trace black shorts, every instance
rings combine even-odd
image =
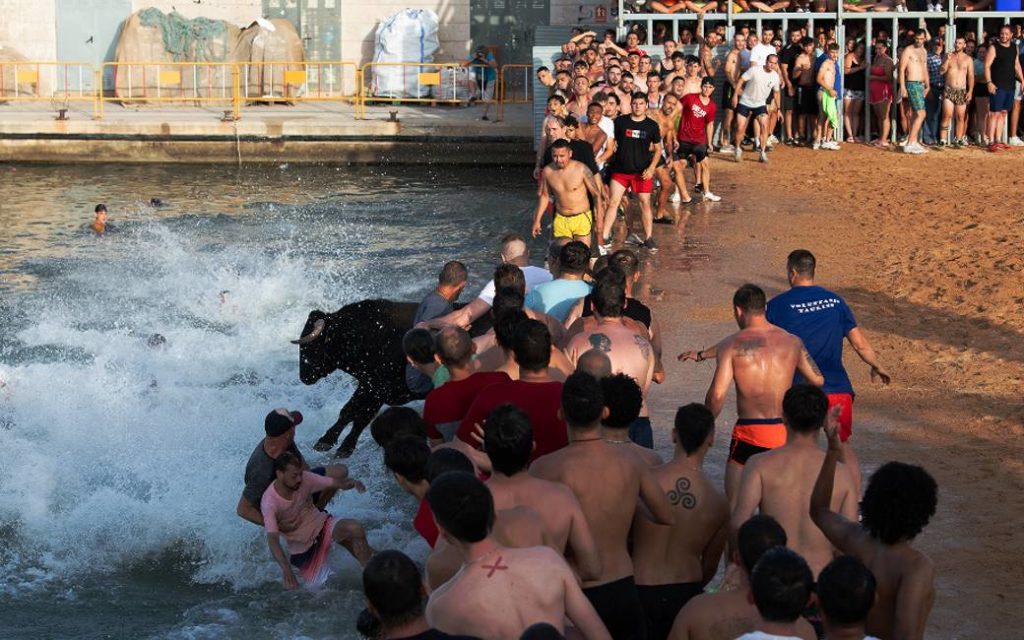
[[[708,157],[708,149],[706,144],[697,144],[680,141],[676,150],[676,160],[686,161],[689,156],[694,155],[696,162],[700,162]]]
[[[639,597],[633,576],[628,577],[602,585],[583,589],[584,593],[593,606],[614,640],[646,640],[647,634],[645,612]]]
[[[815,86],[798,86],[796,95],[797,111],[799,115],[817,115],[818,111],[817,91]]]
[[[732,101],[734,93],[734,89],[733,85],[726,81],[723,86],[721,105],[725,109],[732,110],[733,108]]]
[[[786,87],[782,87],[780,91],[782,97],[781,99],[782,103],[781,108],[785,111],[791,111],[795,109],[796,103],[796,96],[790,96]]]
[[[763,105],[756,107],[750,107],[740,103],[736,106],[736,112],[739,116],[756,118],[767,115],[767,106]]]
[[[644,585],[637,585],[638,594],[645,613],[648,630],[647,636],[649,640],[665,640],[668,636],[677,615],[690,599],[703,592],[703,586],[698,582],[650,586]]]
[[[731,441],[728,459],[744,466],[748,460],[752,456],[772,449],[751,444],[733,437]]]

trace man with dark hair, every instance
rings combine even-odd
[[[714,440],[714,417],[708,409],[700,404],[693,403],[679,408],[676,414],[672,437],[675,448],[673,460],[654,468],[654,475],[675,511],[675,523],[670,526],[655,525],[644,517],[634,516],[633,559],[638,590],[647,618],[649,640],[665,640],[678,613],[689,600],[702,592],[704,587],[715,576],[728,534],[728,502],[714,487],[702,470],[704,459]]]
[[[582,279],[589,265],[590,251],[587,243],[574,240],[561,247],[558,259],[558,277],[548,282],[538,285],[527,294],[525,304],[527,308],[547,314],[562,324],[569,310],[575,302],[590,293],[591,286]]]
[[[816,591],[822,614],[826,640],[871,640],[866,638],[865,623],[876,598],[876,581],[870,570],[858,559],[852,556],[841,556],[832,562],[822,570],[817,580]]]
[[[446,327],[437,334],[435,341],[437,353],[435,357],[438,363],[446,367],[451,377],[446,384],[427,394],[422,414],[432,446],[436,446],[453,438],[455,430],[481,390],[491,385],[510,381],[510,377],[504,372],[492,371],[474,372],[472,357],[475,350],[473,341],[468,332],[458,327]]]
[[[754,630],[761,621],[761,617],[750,597],[750,574],[763,555],[772,549],[785,546],[787,541],[784,529],[771,516],[759,515],[751,518],[740,527],[736,539],[736,545],[731,554],[731,562],[737,582],[736,588],[698,595],[688,602],[677,617],[669,636],[670,640],[734,640],[738,636]],[[797,636],[805,640],[817,640],[817,634],[808,622],[800,620]]]
[[[673,524],[674,518],[670,506],[649,468],[639,457],[617,445],[606,442],[600,433],[600,421],[607,413],[600,383],[586,373],[574,373],[564,382],[559,413],[568,423],[571,441],[568,447],[536,460],[529,471],[536,477],[566,484],[577,497],[597,542],[602,568],[600,578],[583,582],[585,592],[615,639],[646,638],[646,631],[642,607],[634,584],[632,563],[626,541],[640,500],[659,524]]]
[[[105,204],[96,204],[94,211],[94,219],[89,228],[98,235],[102,235],[108,230],[108,224],[107,220],[108,212]]]
[[[569,359],[574,365],[582,353],[592,348],[605,350],[611,362],[613,373],[624,373],[637,381],[645,397],[652,380],[655,364],[655,354],[647,335],[638,329],[622,315],[626,300],[625,285],[625,276],[618,268],[610,267],[601,272],[597,277],[591,294],[597,326],[578,334],[569,341],[565,350]],[[646,404],[641,409],[640,417],[630,427],[630,440],[648,448],[653,448],[653,436]]]
[[[629,429],[637,420],[643,407],[643,396],[642,391],[634,379],[623,373],[609,374],[605,376],[595,376],[601,384],[607,414],[601,421],[603,436],[607,442],[620,445],[624,448],[632,451],[652,467],[662,464],[663,460],[653,449],[638,445],[629,438]],[[592,349],[584,354],[594,351],[603,354],[605,353],[597,349]]]
[[[551,356],[552,339],[544,325],[534,320],[525,320],[518,323],[513,339],[513,357],[519,368],[518,379],[490,386],[480,391],[458,428],[456,436],[465,443],[477,447],[473,432],[477,425],[483,426],[487,417],[499,404],[510,403],[524,410],[530,417],[536,444],[531,460],[561,448],[568,443],[565,424],[557,413],[563,384],[551,378],[548,368]]]
[[[532,509],[539,515],[544,525],[545,538],[550,546],[563,555],[570,553],[580,577],[585,580],[596,578],[600,575],[600,561],[594,539],[579,503],[572,491],[562,484],[533,477],[526,471],[534,447],[533,434],[529,419],[525,412],[511,404],[503,404],[495,408],[487,419],[484,431],[484,450],[491,460],[493,473],[487,483],[498,511],[520,507]]]
[[[413,328],[403,336],[402,345],[407,361],[405,378],[408,388],[419,397],[423,397],[436,386],[440,387],[443,382],[437,375],[439,366],[435,360],[435,351],[433,334],[428,330],[421,328]]]
[[[302,413],[278,407],[265,416],[265,437],[253,450],[246,465],[244,476],[245,485],[235,510],[238,516],[256,525],[263,526],[263,518],[259,507],[263,494],[275,479],[274,461],[283,454],[288,452],[303,462],[303,469],[309,469],[294,441],[295,427],[303,421]],[[313,473],[335,479],[340,483],[348,478],[348,467],[342,463],[310,469]],[[317,507],[322,509],[337,492],[329,489],[315,494],[313,499]]]
[[[898,462],[890,462],[882,466],[871,476],[861,502],[861,522],[842,516],[830,507],[841,444],[836,423],[825,427],[829,445],[810,502],[810,517],[840,552],[859,558],[878,580],[878,598],[867,617],[866,632],[882,638],[924,638],[927,619],[935,600],[935,571],[932,560],[912,546],[913,539],[921,532],[935,512],[937,501],[937,484],[923,468]]]
[[[466,286],[468,275],[468,271],[463,263],[456,261],[448,261],[443,267],[439,275],[437,285],[421,302],[414,317],[414,325],[420,322],[430,320],[448,313],[452,311],[453,305]]]
[[[363,571],[362,582],[369,612],[379,623],[379,630],[375,637],[385,640],[456,640],[460,638],[432,629],[426,620],[424,613],[425,602],[422,577],[419,568],[408,556],[398,550],[386,550],[378,553],[370,559]]]
[[[751,457],[743,469],[732,517],[733,528],[737,528],[756,511],[774,517],[786,529],[790,547],[804,557],[816,575],[833,559],[833,547],[821,531],[811,522],[807,507],[824,455],[819,446],[819,435],[827,417],[827,397],[818,387],[799,383],[786,391],[783,401],[783,417],[786,427],[786,443],[779,448]],[[843,465],[836,470],[836,490],[832,495],[831,508],[849,518],[856,518],[857,495],[849,470]]]
[[[776,547],[766,552],[756,564],[750,576],[751,590],[754,601],[762,618],[755,631],[740,636],[737,640],[789,640],[796,637],[800,629],[801,614],[813,600],[814,580],[808,565],[800,555],[784,547]]]
[[[364,566],[373,554],[362,525],[354,519],[337,519],[315,507],[312,497],[313,492],[326,489],[343,490],[355,488],[361,493],[366,489],[361,482],[348,478],[341,481],[304,470],[304,464],[301,458],[289,452],[284,452],[274,460],[275,480],[265,491],[259,503],[271,553],[281,570],[285,587],[292,590],[299,586],[292,567],[298,568],[307,585],[321,585],[328,575],[327,558],[333,541],[344,547]],[[282,535],[287,539],[288,555],[279,542]]]
[[[545,621],[564,634],[566,618],[586,637],[603,640],[611,637],[578,586],[576,578],[563,558],[546,546],[516,549],[502,546],[490,535],[495,519],[494,503],[490,492],[485,485],[471,474],[463,472],[448,472],[435,479],[427,493],[427,498],[444,538],[462,552],[464,560],[459,573],[431,594],[426,612],[428,622],[439,630],[498,640],[517,639],[530,624]]]
[[[410,407],[398,406],[387,408],[375,417],[370,426],[371,435],[375,442],[382,448],[386,448],[392,441],[405,436],[417,437],[424,440],[427,438],[427,428],[419,413]]]
[[[859,494],[861,483],[861,476],[858,462],[849,440],[852,434],[852,413],[854,394],[851,381],[843,365],[843,342],[845,338],[863,362],[870,366],[870,380],[880,379],[883,384],[889,384],[892,378],[882,367],[872,346],[857,324],[853,312],[841,296],[815,284],[816,258],[809,250],[798,249],[791,252],[787,259],[787,278],[791,288],[775,297],[767,305],[766,317],[768,321],[800,338],[825,378],[823,389],[828,396],[829,408],[839,407],[840,436],[846,447],[844,459],[853,474],[855,487]],[[794,383],[802,382],[802,376],[796,375]]]
[[[680,360],[692,359],[698,362],[717,355],[717,367],[704,402],[716,417],[721,413],[730,386],[735,382],[738,419],[733,431],[725,477],[725,489],[730,505],[734,505],[742,467],[752,455],[781,446],[786,443],[786,431],[781,414],[783,396],[792,384],[794,374],[798,371],[811,383],[820,386],[824,380],[800,339],[770,324],[765,317],[765,294],[759,287],[746,283],[736,291],[733,300],[734,317],[740,331],[724,339],[705,356],[704,350],[684,353],[679,356]]]
[[[589,245],[594,222],[594,208],[601,206],[603,192],[595,176],[598,170],[592,149],[587,141],[558,139],[551,145],[545,158],[547,162],[541,172],[537,207],[534,215],[531,233],[535,239],[541,232],[541,220],[553,201],[550,194],[554,194],[553,237],[568,237]],[[590,156],[590,166],[573,158],[577,150],[573,144],[583,146]]]
[[[435,546],[439,533],[424,498],[429,485],[427,478],[427,464],[432,451],[423,438],[412,436],[404,436],[389,443],[384,452],[384,465],[390,471],[401,488],[419,501],[417,512],[413,520],[413,527],[431,547]]]

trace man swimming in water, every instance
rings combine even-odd
[[[367,542],[364,528],[358,521],[351,519],[337,519],[315,507],[312,497],[314,491],[327,489],[342,490],[355,489],[362,493],[366,487],[360,482],[350,478],[342,481],[305,471],[302,459],[286,451],[274,461],[275,480],[262,496],[260,510],[262,514],[270,551],[281,569],[286,588],[294,589],[299,586],[292,566],[299,569],[307,584],[320,584],[326,577],[326,561],[332,541],[344,546],[364,567],[373,554],[373,550]],[[279,542],[282,535],[286,538],[288,549],[287,555]]]
[[[107,226],[107,208],[105,204],[97,204],[94,210],[95,215],[94,220],[89,227],[98,235],[102,235],[106,232]]]
[[[535,213],[531,232],[534,238],[541,234],[541,218],[547,210],[553,193],[555,197],[555,208],[553,226],[554,238],[566,237],[585,243],[589,248],[594,219],[593,209],[602,207],[602,191],[590,170],[583,164],[572,159],[572,151],[567,140],[557,140],[552,145],[552,163],[543,168],[537,208]],[[595,205],[591,206],[588,194],[592,197]]]

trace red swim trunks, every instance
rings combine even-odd
[[[611,179],[638,194],[647,193],[652,193],[654,182],[653,178],[645,180],[642,178],[642,174],[634,174],[612,173]]]
[[[849,393],[827,393],[829,410],[836,406],[842,407],[839,414],[840,434],[840,438],[842,442],[846,442],[852,434],[852,414],[853,396]]]
[[[734,427],[730,447],[729,460],[742,465],[753,455],[779,447],[786,443],[787,435],[782,418],[771,418],[769,419],[739,419]]]

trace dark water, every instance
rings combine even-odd
[[[2,638],[126,637],[179,638],[350,638],[362,600],[356,563],[342,553],[333,554],[334,576],[318,591],[284,592],[261,531],[234,516],[245,460],[262,435],[262,418],[270,408],[286,405],[307,414],[298,436],[300,447],[320,463],[311,446],[350,393],[350,381],[341,373],[308,388],[298,382],[295,338],[311,308],[333,309],[366,296],[416,300],[432,287],[442,262],[460,258],[471,268],[471,290],[488,278],[496,262],[497,239],[508,230],[527,231],[534,201],[529,175],[521,171],[409,168],[262,167],[242,170],[202,167],[0,167],[0,219],[6,238],[0,245],[0,617]],[[384,473],[368,434],[351,463],[353,475],[366,481],[368,492],[334,500],[332,512],[364,520],[375,548],[400,548],[422,559],[428,550],[407,525],[414,505]],[[96,202],[107,202],[114,231],[99,239],[86,229]],[[155,332],[167,337],[165,348],[148,348],[146,338]],[[160,209],[145,205],[154,196],[169,205]]]

